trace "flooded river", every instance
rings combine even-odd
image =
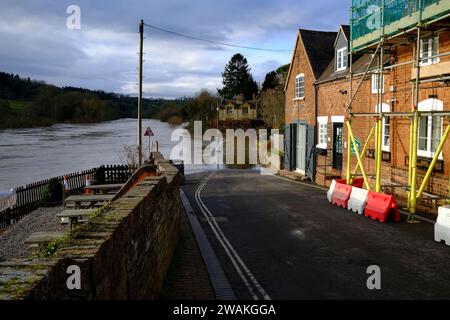
[[[137,123],[135,119],[122,119],[120,120],[95,124],[76,125],[66,124],[60,124],[44,128],[39,128],[0,130],[0,191],[56,176],[87,169],[104,164],[115,164],[126,163],[127,158],[123,147],[127,145],[135,145],[137,141]],[[151,140],[158,140],[161,152],[168,158],[172,147],[176,142],[171,143],[170,138],[173,130],[178,127],[155,120],[143,120],[143,130],[150,126],[155,135]],[[148,137],[143,137],[143,145],[148,147]]]

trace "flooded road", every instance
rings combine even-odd
[[[95,124],[74,125],[70,124],[60,124],[44,128],[35,128],[4,130],[0,130],[0,190],[4,190],[60,175],[92,168],[104,164],[118,164],[127,162],[124,146],[137,145],[137,123],[135,119],[123,119],[119,120]],[[167,158],[170,154],[171,148],[176,142],[170,142],[172,131],[178,127],[155,120],[143,120],[143,130],[150,126],[156,136],[151,138],[154,141],[158,140],[160,150]],[[143,145],[148,151],[148,137],[143,137]]]

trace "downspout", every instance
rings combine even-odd
[[[314,145],[313,147],[317,146],[318,142],[318,130],[317,126],[318,108],[318,84],[314,83],[315,94],[314,111],[314,125],[315,123],[314,130]],[[317,166],[318,161],[317,160],[317,154],[318,153],[314,152],[313,159],[314,168],[312,174],[313,175],[312,180],[314,181],[316,180]]]

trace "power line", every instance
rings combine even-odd
[[[156,26],[145,23],[144,24],[144,25],[150,28],[163,32],[174,35],[179,37],[183,37],[188,39],[193,40],[205,42],[218,45],[236,48],[259,51],[264,51],[284,53],[291,53],[294,51],[292,50],[277,49],[265,48],[254,47],[248,46],[244,46],[217,41],[206,39],[185,34],[169,30]]]

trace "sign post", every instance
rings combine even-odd
[[[148,136],[149,140],[149,157],[151,157],[151,137],[155,135],[154,134],[151,128],[149,127],[148,126],[145,132],[144,136]]]

